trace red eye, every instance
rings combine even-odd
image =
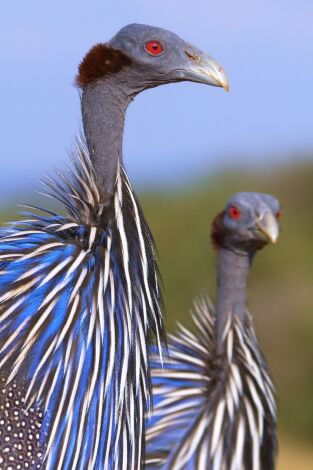
[[[228,211],[229,216],[235,220],[238,220],[241,214],[240,210],[235,206],[231,206]]]
[[[145,48],[148,53],[155,56],[160,55],[163,51],[164,50],[162,46],[159,42],[155,41],[152,41],[145,44]]]
[[[275,215],[276,219],[279,220],[280,220],[281,216],[281,211],[278,211]]]

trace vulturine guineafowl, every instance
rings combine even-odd
[[[202,298],[195,302],[193,317],[195,328],[193,333],[181,325],[177,334],[169,337],[169,358],[164,365],[164,369],[158,360],[153,360],[152,367],[154,406],[152,417],[148,419],[146,440],[148,469],[221,470],[272,470],[275,466],[276,442],[276,409],[273,384],[265,361],[260,350],[251,319],[246,306],[246,296],[247,280],[252,260],[257,251],[278,238],[280,205],[273,196],[256,193],[236,193],[229,201],[224,211],[218,214],[212,225],[212,241],[218,252],[217,267],[217,297],[215,311],[208,299]]]
[[[66,216],[33,207],[26,218],[1,231],[0,246],[0,452],[0,468],[91,469],[139,469],[143,461],[144,417],[150,397],[147,345],[149,337],[155,335],[160,346],[162,331],[161,299],[152,237],[125,171],[122,156],[122,143],[126,108],[135,96],[145,89],[172,82],[191,81],[228,88],[227,80],[222,68],[211,58],[169,31],[150,26],[134,24],[124,27],[109,43],[96,45],[87,54],[80,65],[76,82],[81,91],[84,137],[78,140],[72,169],[45,181],[50,195],[63,204]]]

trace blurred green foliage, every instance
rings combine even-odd
[[[164,294],[166,313],[166,324],[169,331],[173,331],[177,320],[190,326],[189,310],[194,296],[207,290],[213,299],[215,294],[215,254],[210,243],[210,225],[213,218],[224,206],[228,198],[236,191],[258,191],[273,194],[280,200],[283,207],[281,220],[282,232],[277,246],[269,246],[256,256],[250,278],[249,299],[249,308],[255,320],[257,334],[263,351],[270,366],[277,388],[279,412],[279,425],[282,431],[309,440],[313,439],[313,213],[313,163],[266,170],[240,171],[225,173],[206,179],[194,186],[174,193],[144,194],[141,199],[158,248],[160,267],[164,284]]]
[[[282,232],[278,245],[268,247],[256,257],[250,278],[249,299],[249,308],[255,319],[257,336],[271,369],[277,388],[279,412],[279,425],[282,433],[309,440],[313,439],[313,228],[313,164],[307,163],[267,170],[235,171],[217,174],[212,177],[204,178],[196,185],[173,191],[141,194],[140,198],[157,245],[164,288],[167,330],[174,331],[176,320],[190,326],[189,310],[195,295],[208,291],[213,299],[215,294],[215,254],[210,243],[210,225],[213,218],[224,206],[228,198],[236,191],[257,191],[271,193],[282,202]],[[12,214],[2,212],[1,220],[12,220]]]

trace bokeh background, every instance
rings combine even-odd
[[[77,65],[88,48],[95,43],[108,39],[123,25],[133,22],[152,24],[170,29],[214,56],[228,72],[231,89],[228,95],[221,90],[194,84],[181,84],[157,88],[139,96],[128,111],[124,149],[126,166],[142,201],[157,243],[165,290],[166,320],[169,331],[174,329],[176,320],[189,324],[189,311],[193,296],[206,290],[215,296],[214,273],[215,256],[209,242],[210,220],[235,190],[269,191],[281,200],[283,207],[281,240],[277,246],[268,248],[256,258],[250,281],[249,306],[255,318],[257,333],[276,382],[279,402],[280,469],[311,469],[313,464],[313,154],[312,110],[313,56],[313,0],[235,0],[162,0],[151,2],[140,0],[65,0],[16,2],[1,2],[0,23],[0,75],[1,125],[0,220],[4,221],[17,216],[11,202],[38,201],[38,178],[68,158],[67,153],[81,124],[78,92],[73,86]]]

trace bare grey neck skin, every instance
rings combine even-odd
[[[125,119],[125,115],[128,105],[132,99],[132,92],[128,92],[124,82],[119,80],[119,73],[93,82],[84,89],[81,101],[84,131],[88,147],[95,172],[97,185],[102,199],[105,201],[112,198],[114,192],[117,174],[119,164],[122,160],[122,147]]]
[[[221,247],[218,252],[217,265],[217,296],[216,319],[216,325],[217,351],[221,352],[223,348],[223,344],[222,339],[223,331],[229,315],[237,316],[242,323],[246,315],[246,298],[247,280],[250,269],[252,259],[252,255],[243,251],[233,251],[228,248]]]

